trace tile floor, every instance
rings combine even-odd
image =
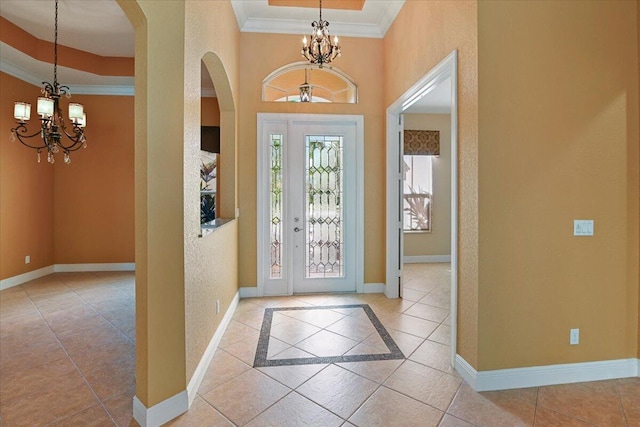
[[[317,295],[241,300],[201,385],[191,411],[171,422],[172,426],[489,426],[640,426],[640,378],[480,393],[473,392],[450,367],[448,264],[406,265],[404,300],[389,300],[381,295]],[[134,332],[133,275],[123,273],[58,274],[0,292],[0,423],[3,427],[51,425],[68,426],[137,426],[131,415],[131,400],[134,393]],[[348,305],[368,305],[406,359],[351,361],[337,360],[330,363],[304,363],[304,359],[327,358],[345,355],[378,355],[390,352],[381,332],[361,308],[317,308]],[[260,337],[269,341],[265,357],[276,365],[253,368]],[[264,309],[273,309],[271,326],[263,331]]]

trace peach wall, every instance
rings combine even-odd
[[[208,345],[238,291],[238,225],[235,220],[201,238],[197,237],[200,231],[200,135],[201,79],[202,61],[210,75],[216,91],[221,132],[220,175],[220,199],[219,210],[221,217],[231,219],[235,217],[236,197],[236,117],[239,88],[238,71],[239,67],[240,35],[230,2],[226,1],[208,2],[187,2],[185,10],[185,50],[184,124],[184,161],[183,170],[185,267],[185,290],[186,366],[187,380],[190,380]],[[215,305],[220,300],[220,313],[216,313]]]
[[[384,106],[388,107],[430,70],[454,50],[458,51],[458,198],[459,219],[458,228],[458,351],[472,366],[477,367],[478,279],[478,199],[477,176],[478,137],[477,30],[477,3],[473,1],[431,1],[407,0],[384,38]]]
[[[640,88],[640,0],[636,0],[637,19],[636,20],[637,41],[638,53],[638,85]],[[638,314],[639,312],[638,321],[638,341],[637,345],[638,349],[638,358],[640,358],[640,297],[638,299]],[[638,278],[639,285],[638,294],[640,295],[640,277]],[[640,214],[639,216],[639,223],[640,221]],[[639,131],[640,134],[640,128]]]
[[[404,232],[404,256],[451,255],[451,116],[447,114],[413,114],[404,114],[404,129],[409,130],[440,130],[440,155],[432,157],[433,200],[432,211],[432,232]]]
[[[220,110],[221,142],[222,155],[227,158],[222,179],[228,187],[226,204],[231,212],[235,211],[235,176],[236,106],[234,95],[238,90],[238,70],[239,33],[229,1],[201,2],[134,0],[117,0],[134,26],[136,35],[135,176],[136,221],[136,396],[148,408],[185,390],[201,357],[237,292],[237,229],[234,221],[200,239],[199,196],[199,181],[201,106],[201,62],[205,63],[216,88]],[[222,310],[217,315],[214,308],[218,299]]]
[[[54,263],[59,264],[92,263],[134,263],[134,97],[121,96],[72,95],[71,101],[82,103],[89,119],[86,131],[87,148],[71,153],[71,164],[65,165],[60,154],[54,166]]]
[[[385,247],[384,229],[386,220],[380,213],[385,205],[385,168],[384,157],[385,153],[382,65],[382,40],[340,37],[343,55],[334,62],[334,66],[351,76],[358,85],[359,104],[289,103],[261,101],[261,81],[273,71],[287,64],[300,61],[300,36],[271,34],[241,33],[241,63],[252,65],[240,68],[240,78],[242,82],[240,93],[240,104],[242,108],[239,125],[238,151],[241,155],[238,160],[239,205],[241,213],[239,220],[239,286],[256,287],[257,242],[256,237],[256,160],[257,112],[281,113],[356,114],[364,115],[364,129],[365,235],[364,253],[365,283],[384,283]],[[270,51],[269,55],[264,55],[264,51]],[[282,46],[276,50],[272,46]]]
[[[54,260],[53,225],[54,210],[53,199],[53,191],[54,167],[47,163],[45,156],[42,163],[37,163],[35,150],[26,148],[17,141],[11,142],[9,138],[10,129],[16,126],[13,116],[14,101],[20,100],[34,104],[39,94],[39,88],[8,75],[0,72],[0,279],[4,279],[44,267],[52,265]],[[31,134],[37,131],[39,121],[32,116],[28,129]],[[25,255],[31,255],[31,264],[25,264]]]
[[[638,89],[637,13],[634,2],[478,2],[479,138],[479,280],[478,370],[486,370],[628,358],[637,355],[638,283]],[[573,219],[595,219],[594,237],[573,237]],[[578,346],[569,346],[569,328],[581,328],[581,340]]]

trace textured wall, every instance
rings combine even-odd
[[[88,147],[71,154],[72,164],[64,165],[61,154],[54,165],[54,264],[92,263],[134,263],[134,98],[130,96],[105,96],[73,95],[71,100],[83,104],[88,117],[88,127],[86,131]]]
[[[480,277],[479,320],[479,370],[484,370],[626,358],[637,355],[638,219],[638,68],[636,3],[625,1],[594,2],[480,2],[478,6],[479,134]],[[594,237],[573,237],[573,219],[595,219]],[[581,329],[580,345],[569,346],[569,328]]]
[[[237,224],[233,221],[203,238],[197,238],[200,231],[200,169],[201,63],[204,62],[216,89],[221,131],[220,175],[220,217],[234,219],[236,203],[235,149],[236,133],[235,117],[237,105],[238,78],[239,33],[231,4],[227,1],[210,2],[187,2],[185,12],[185,38],[186,48],[184,61],[185,73],[184,104],[184,230],[186,363],[186,373],[188,382],[238,289],[237,280],[238,263]],[[220,300],[220,313],[216,315],[215,306],[216,300]]]
[[[433,193],[432,220],[432,231],[427,233],[421,232],[405,232],[404,237],[404,256],[451,255],[451,116],[447,114],[404,114],[404,128],[414,130],[440,130],[440,155],[432,157]]]
[[[458,51],[458,179],[459,188],[458,203],[459,215],[458,232],[458,351],[472,366],[477,366],[478,280],[478,191],[477,187],[478,167],[478,133],[477,34],[477,4],[473,1],[431,1],[407,0],[384,39],[385,106],[389,106],[430,70],[454,50]]]
[[[17,141],[13,142],[9,140],[10,129],[16,126],[13,116],[14,101],[20,100],[31,103],[34,107],[39,94],[39,88],[4,73],[0,73],[0,232],[0,279],[4,279],[44,267],[52,265],[54,260],[53,227],[53,187],[54,167],[46,162],[46,154],[41,164],[37,163],[35,150],[26,148]],[[32,114],[30,133],[34,133],[33,126],[38,126],[39,120]],[[31,264],[25,264],[25,255],[31,255]]]

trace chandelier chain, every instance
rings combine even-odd
[[[57,83],[57,64],[58,42],[57,44],[58,36],[58,0],[55,0],[55,13],[54,36],[54,84]]]

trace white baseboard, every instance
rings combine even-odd
[[[241,299],[244,298],[250,298],[257,297],[257,287],[240,287],[239,290],[239,296]]]
[[[422,256],[403,256],[403,263],[442,263],[451,262],[451,255],[426,255]]]
[[[477,391],[486,391],[533,387],[581,382],[633,377],[639,376],[640,366],[640,359],[625,359],[541,366],[487,371],[478,372],[459,355],[455,356],[455,367],[459,374]]]
[[[135,271],[135,263],[88,263],[84,264],[58,264],[54,265],[55,272],[88,272],[111,271]]]
[[[15,276],[6,279],[0,280],[0,290],[7,289],[47,275],[59,272],[87,272],[110,271],[135,271],[135,263],[94,263],[90,264],[56,264],[45,267]]]
[[[189,407],[188,402],[187,391],[184,390],[179,393],[149,408],[147,408],[135,395],[133,399],[133,418],[139,423],[141,427],[158,427],[188,411]]]
[[[383,283],[365,283],[363,289],[363,293],[367,294],[372,293],[384,293],[385,289],[385,284]]]
[[[2,290],[17,286],[32,280],[51,274],[55,272],[53,265],[45,267],[25,273],[5,279],[0,280],[0,290]]]
[[[385,293],[385,287],[384,283],[365,283],[363,287],[363,293]],[[240,299],[245,298],[252,298],[258,296],[257,291],[257,287],[239,287],[239,293]]]
[[[240,297],[240,292],[238,291],[234,297],[223,318],[206,349],[187,387],[188,403],[190,408],[197,394],[199,388],[207,370],[216,351],[220,341],[224,334],[228,326],[237,307]]]

